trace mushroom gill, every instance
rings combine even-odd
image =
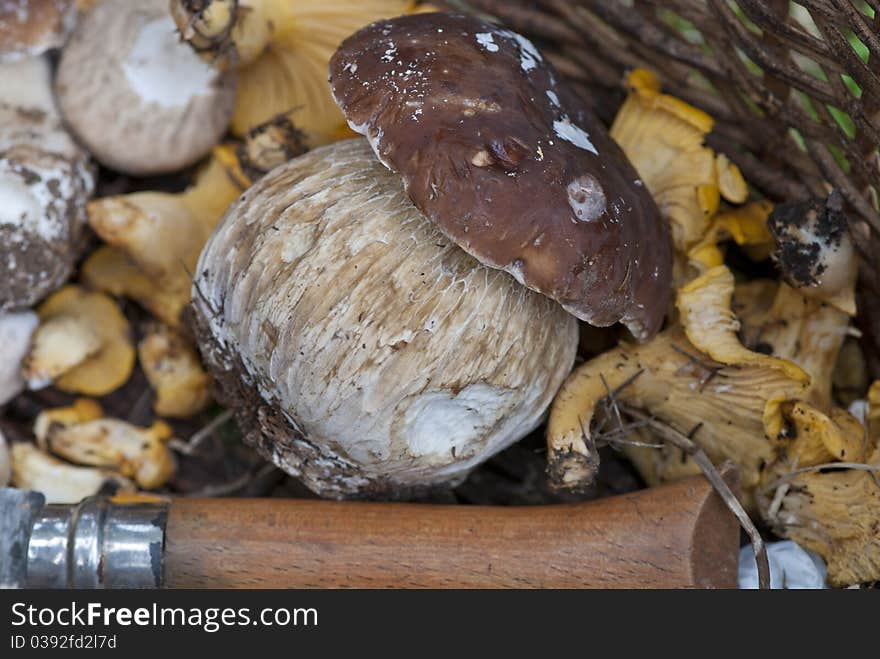
[[[809,384],[809,376],[794,363],[749,350],[739,343],[737,322],[730,309],[734,278],[724,266],[718,266],[680,290],[677,303],[681,316],[681,326],[672,326],[646,345],[636,346],[623,342],[616,348],[578,367],[563,385],[552,406],[548,426],[549,469],[555,485],[572,489],[590,483],[597,461],[594,444],[597,439],[591,427],[598,405],[612,393],[616,400],[644,410],[693,439],[716,464],[730,458],[741,467],[743,489],[747,491],[758,485],[764,467],[772,461],[772,449],[765,436],[765,421],[782,401],[797,397]],[[685,460],[679,451],[628,446],[623,450],[637,456],[635,462],[650,483],[683,474],[680,468],[668,472],[670,460]]]

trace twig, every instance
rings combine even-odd
[[[170,446],[177,451],[186,455],[193,455],[198,447],[219,428],[225,424],[232,418],[233,414],[232,410],[225,410],[193,434],[187,442],[169,442]]]
[[[625,437],[630,433],[626,431],[626,427],[623,423],[617,402],[616,397],[619,393],[629,386],[639,377],[644,373],[644,369],[640,369],[629,377],[613,390],[611,390],[604,375],[600,372],[600,378],[605,388],[608,395],[603,399],[604,403],[604,414],[601,425],[597,429],[594,443],[601,442],[608,444],[614,443],[607,438],[616,434],[620,434]],[[608,422],[612,409],[618,421],[618,430],[607,433],[603,432]],[[584,424],[583,420],[579,420],[585,439],[589,437]]]
[[[790,483],[784,483],[779,486],[774,495],[774,497],[767,510],[766,518],[775,524],[779,510],[780,510],[785,497],[790,489]]]
[[[603,433],[595,433],[595,442],[597,446],[602,446],[609,445],[613,446],[618,444],[644,447],[651,448],[663,448],[663,444],[645,442],[626,439],[633,431],[646,427],[648,424],[644,422],[639,421],[631,423],[625,424],[619,428]],[[581,426],[583,431],[584,424],[581,419]]]
[[[225,496],[233,494],[248,485],[251,481],[259,479],[276,469],[275,464],[267,463],[262,466],[255,474],[251,469],[230,482],[213,485],[209,485],[198,491],[187,493],[187,497],[214,497]]]
[[[618,404],[616,400],[616,392],[611,390],[603,373],[600,373],[599,376],[608,395],[606,399],[606,410],[609,405],[614,413],[617,421],[619,430],[623,432],[624,425]]]
[[[703,450],[686,435],[673,427],[637,409],[624,404],[620,407],[624,413],[635,419],[644,421],[668,442],[688,454],[701,469],[706,477],[738,520],[750,539],[757,564],[759,588],[768,590],[770,586],[769,562],[763,539],[741,504]]]
[[[152,390],[147,386],[141,393],[130,409],[128,417],[128,421],[136,425],[140,424],[146,419],[145,415],[149,410],[149,405],[152,395]]]
[[[702,391],[705,387],[723,368],[723,366],[713,366],[695,356],[679,346],[671,344],[672,349],[687,358],[691,365],[697,366],[705,370],[708,374],[700,376],[700,391]],[[683,370],[686,367],[682,367],[679,371]]]

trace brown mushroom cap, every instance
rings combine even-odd
[[[192,164],[208,153],[226,131],[235,104],[235,79],[207,65],[185,44],[181,43],[166,0],[144,0],[134,3],[105,1],[96,5],[80,22],[62,53],[56,80],[56,90],[60,108],[71,129],[94,156],[106,166],[134,175],[147,175],[171,172]]]
[[[436,13],[401,17],[371,24],[345,41],[330,62],[330,81],[334,96],[353,129],[367,136],[382,163],[402,175],[407,192],[416,206],[456,243],[486,265],[505,270],[524,285],[559,301],[566,310],[593,325],[606,326],[622,320],[640,340],[650,337],[660,326],[670,298],[671,250],[669,230],[632,166],[601,124],[564,85],[556,72],[528,40],[513,32],[462,14]]]

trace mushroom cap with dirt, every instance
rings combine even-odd
[[[312,151],[270,172],[232,206],[202,252],[193,285],[193,306],[203,355],[227,402],[233,405],[247,441],[273,462],[323,496],[402,496],[414,490],[461,480],[473,466],[537,428],[552,398],[573,363],[578,339],[577,321],[554,302],[517,284],[507,273],[484,267],[448,240],[408,201],[398,178],[377,162],[367,142],[357,138]]]
[[[532,43],[520,35],[470,16],[440,12],[375,22],[345,40],[329,63],[332,92],[353,130],[368,137],[379,160],[402,177],[409,199],[448,237],[486,266],[505,270],[525,286],[558,301],[567,311],[592,325],[605,326],[621,321],[642,341],[656,333],[665,318],[671,291],[672,246],[668,226],[632,165],[595,116],[577,98]]]
[[[767,225],[774,238],[776,245],[772,255],[787,283],[808,297],[826,302],[850,316],[856,315],[855,284],[858,268],[858,258],[843,207],[844,201],[840,191],[834,191],[827,198],[778,204],[768,218]]]
[[[94,187],[94,178],[87,154],[75,144],[63,126],[52,96],[50,67],[47,58],[39,57],[0,65],[0,253],[0,311],[32,306],[61,285],[68,278],[85,242],[85,204]]]
[[[199,160],[218,142],[227,128],[235,102],[235,77],[220,72],[198,58],[186,44],[182,44],[165,0],[144,0],[136,3],[104,0],[83,17],[62,53],[56,81],[57,94],[62,113],[76,135],[99,161],[110,168],[135,175],[161,174],[181,169]]]
[[[49,50],[63,45],[76,23],[78,12],[77,2],[73,0],[0,0],[0,61],[11,61],[40,55]]]

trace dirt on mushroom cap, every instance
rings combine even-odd
[[[378,21],[344,41],[330,62],[331,88],[351,127],[369,139],[379,160],[402,176],[407,193],[417,207],[449,237],[484,264],[507,271],[521,283],[560,302],[569,312],[594,325],[609,325],[621,320],[642,340],[654,334],[662,322],[670,295],[671,243],[667,226],[632,166],[598,120],[569,92],[561,78],[530,42],[516,33],[465,15],[437,13]]]

